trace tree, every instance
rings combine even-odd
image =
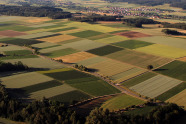
[[[147,68],[148,70],[152,70],[154,68],[153,65],[148,65]]]

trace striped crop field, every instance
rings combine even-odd
[[[77,52],[79,53],[74,53],[72,54],[59,57],[53,59],[59,60],[57,59],[61,59],[64,61],[62,62],[72,63],[84,60],[90,58],[97,56],[96,55],[85,52]]]
[[[157,74],[149,72],[145,73],[137,77],[131,79],[122,83],[122,85],[128,88],[138,84],[153,77],[157,75]]]
[[[19,36],[16,37],[16,38],[29,39],[42,37],[50,35],[54,35],[56,33],[48,32],[40,32],[38,33],[30,34]]]
[[[59,32],[66,31],[70,30],[77,29],[76,27],[66,27],[68,28],[64,28],[58,29],[50,30],[50,32]]]
[[[143,82],[138,84],[131,87],[129,88],[132,90],[133,90],[138,93],[142,95],[147,96],[151,98],[157,97],[158,96],[169,90],[178,85],[183,82],[172,78],[171,78],[164,76],[158,75],[156,76],[151,78]]]
[[[106,34],[102,34],[100,35],[89,37],[86,39],[95,40],[96,40],[104,38],[112,37],[114,35]]]
[[[154,44],[152,43],[151,43],[143,41],[135,40],[127,40],[119,42],[112,44],[114,45],[125,48],[134,49],[147,46]]]
[[[43,48],[55,46],[58,44],[46,42],[42,42],[44,43],[33,44],[32,47],[41,48]]]
[[[153,43],[160,44],[173,47],[184,49],[186,49],[186,44],[185,39],[174,38],[170,37],[162,36],[155,36],[151,37],[139,38],[137,39],[140,40]]]
[[[80,66],[81,65],[87,66],[101,62],[108,60],[107,58],[96,56],[98,57],[95,57],[87,59],[77,62]]]
[[[138,68],[131,68],[115,75],[111,76],[110,78],[116,82],[116,83],[120,83],[121,82],[129,79],[136,76],[145,72],[147,70],[145,70]]]
[[[10,76],[1,78],[2,82],[3,82],[2,84],[6,85],[7,88],[20,88],[28,86],[37,84],[42,83],[48,81],[52,81],[53,79],[44,75],[40,74],[36,72],[29,72],[31,73],[27,73],[15,75]],[[34,81],[33,79],[34,76]]]
[[[18,46],[8,45],[9,46],[1,47],[0,48],[0,52],[11,51],[20,50],[24,50],[24,48]]]
[[[155,70],[155,71],[164,75],[165,75],[181,80],[186,81],[186,62],[179,61],[175,60],[177,61],[174,61]]]
[[[75,90],[76,89],[68,85],[64,84],[59,86],[58,86],[42,90],[34,92],[30,94],[30,97],[34,99],[40,100],[44,97],[48,98],[52,97],[65,93],[70,92]]]
[[[110,37],[104,38],[96,40],[94,41],[98,42],[105,43],[107,44],[119,42],[123,41],[128,40],[128,38],[121,36],[114,36]]]
[[[112,53],[106,56],[106,57],[118,60],[124,62],[138,66],[145,68],[147,68],[148,65],[154,65],[152,66],[157,67],[170,61],[172,60],[170,59],[152,55],[139,52],[138,52],[131,50],[129,50],[125,49],[114,53]]]
[[[75,53],[80,51],[70,48],[66,48],[62,49],[50,52],[42,54],[51,58],[54,58],[62,56]],[[57,59],[58,59],[59,58],[57,58]]]
[[[29,27],[38,28],[51,26],[57,25],[53,23],[42,23],[44,24],[40,24],[31,26]]]
[[[164,57],[173,58],[177,58],[184,57],[186,54],[186,50],[184,49],[173,47],[163,45],[157,44],[153,44],[155,45],[149,45],[151,46],[142,47],[135,50],[138,51],[150,54]]]
[[[66,34],[70,34],[80,32],[85,30],[82,29],[73,29],[71,30],[61,31],[57,33]]]
[[[66,25],[77,27],[80,28],[87,30],[99,31],[100,32],[106,33],[115,31],[122,30],[122,29],[115,28],[99,25],[90,24],[83,22],[73,22]]]
[[[86,39],[82,40],[70,43],[65,44],[63,45],[69,47],[74,48],[80,50],[85,51],[99,47],[105,46],[105,44],[96,42]]]
[[[123,109],[132,105],[137,105],[142,104],[145,102],[143,101],[128,95],[124,94],[121,95],[117,96],[116,96],[108,100],[101,105],[101,108],[108,109],[111,111],[122,109]]]
[[[42,49],[38,52],[43,53],[48,53],[59,50],[67,48],[68,47],[62,46],[49,47],[51,46],[47,47],[49,48]]]
[[[120,62],[113,60],[106,60],[108,61],[104,61],[94,64],[93,64],[87,67],[90,68],[95,69],[101,74],[106,76],[110,76],[120,73],[129,69],[133,68],[133,66]]]
[[[27,66],[31,68],[46,69],[53,69],[62,68],[65,66],[60,63],[55,62],[51,60],[49,60],[42,58],[26,58],[24,59],[20,59],[18,60],[22,62],[22,63],[27,65]],[[4,60],[2,61],[14,63],[18,61],[17,59],[10,59],[8,60]]]
[[[185,98],[186,94],[186,89],[176,95],[167,100],[167,102],[170,102],[178,104],[180,106],[184,106],[185,110],[186,108],[186,96]]]
[[[44,41],[54,43],[62,42],[62,41],[74,39],[77,38],[75,36],[67,35],[57,35],[59,36],[55,36],[46,38],[37,39],[40,41]]]

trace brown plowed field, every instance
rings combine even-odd
[[[129,31],[127,32],[122,32],[114,34],[116,35],[125,36],[126,37],[131,38],[135,38],[148,37],[152,35],[149,35],[138,32]]]
[[[12,37],[19,36],[27,34],[25,33],[16,31],[10,30],[6,30],[4,31],[0,31],[0,35],[5,36]]]

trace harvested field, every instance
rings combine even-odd
[[[20,50],[24,50],[24,48],[17,46],[9,45],[5,47],[0,47],[0,52],[11,51]]]
[[[82,40],[70,43],[69,43],[62,45],[65,46],[77,49],[84,51],[92,49],[99,47],[105,46],[105,44],[96,42],[86,39]]]
[[[29,34],[21,36],[15,37],[18,38],[27,39],[38,38],[48,36],[54,35],[56,33],[46,32],[41,32],[39,33]]]
[[[102,57],[96,56],[98,57],[94,57],[92,58],[86,59],[82,61],[76,62],[80,65],[89,66],[90,65],[98,63],[104,61],[109,60],[107,59]]]
[[[162,67],[155,70],[153,71],[155,71],[162,74],[178,79],[185,81],[186,81],[186,75],[185,77],[186,73],[186,62],[178,61],[174,61],[170,63],[166,65],[165,65]]]
[[[28,86],[20,88],[25,92],[25,93],[30,94],[30,93],[42,90],[54,87],[58,86],[63,85],[63,83],[55,80],[50,80],[52,81],[48,81],[41,83],[35,84]]]
[[[183,82],[172,78],[171,78],[164,76],[158,75],[156,76],[151,78],[143,82],[138,84],[131,87],[129,88],[132,90],[133,90],[138,93],[142,95],[147,96],[151,98],[157,97],[158,96],[169,90],[178,85]]]
[[[33,17],[30,19],[22,20],[29,23],[38,23],[48,21],[52,21],[50,20],[52,19],[43,17],[41,18],[37,18]],[[28,17],[27,16],[27,18],[28,18]]]
[[[111,94],[119,93],[120,91],[112,86],[106,82],[102,80],[98,80],[94,81],[84,82],[78,83],[74,83],[70,85],[85,92],[93,96],[99,96]]]
[[[56,36],[45,38],[39,39],[37,40],[44,41],[54,43],[63,42],[61,41],[69,40],[77,38],[76,37],[68,35],[58,35],[60,36]]]
[[[181,48],[182,49],[186,49],[186,44],[185,39],[177,38],[170,37],[164,36],[155,36],[151,37],[139,38],[137,39],[140,40],[152,43],[160,44],[169,46],[174,47]]]
[[[43,99],[43,97],[49,98],[52,97],[65,93],[67,93],[75,90],[76,89],[68,85],[64,84],[59,86],[58,86],[42,90],[34,92],[30,94],[30,98],[36,99],[39,100]]]
[[[14,38],[16,39],[12,39],[1,41],[0,42],[3,43],[10,44],[22,46],[27,45],[31,45],[39,43],[42,43],[44,41],[40,41],[32,39],[22,39]]]
[[[167,100],[167,102],[175,103],[179,105],[180,106],[184,106],[185,110],[186,108],[186,96],[185,98],[186,94],[186,89],[184,90],[178,94],[174,96]]]
[[[52,60],[48,60],[43,58],[27,58],[25,59],[19,59],[19,61],[20,61],[24,64],[25,64],[29,67],[41,69],[53,69],[62,68],[65,66],[61,64],[53,61]],[[17,59],[12,59],[10,60],[4,60],[2,61],[14,63],[18,61]]]
[[[116,82],[116,83],[120,83],[121,82],[129,79],[143,73],[147,71],[142,69],[136,68],[129,68],[129,69],[117,74],[110,77],[110,78]]]
[[[145,73],[139,76],[129,80],[122,83],[122,85],[128,88],[138,84],[153,77],[157,75],[157,74],[149,72]]]
[[[119,42],[112,44],[114,45],[125,48],[134,49],[146,46],[152,45],[154,43],[143,42],[145,41],[133,40],[124,40],[126,41]]]
[[[60,59],[61,57],[59,56],[63,56],[71,54],[78,52],[79,51],[71,48],[65,48],[63,49],[54,51],[42,54],[51,58]],[[58,58],[55,58],[56,57]]]
[[[41,48],[51,47],[57,45],[57,44],[46,42],[42,42],[44,43],[33,44],[32,47]]]
[[[142,104],[145,102],[143,101],[128,95],[124,94],[121,95],[117,96],[112,98],[102,104],[104,105],[100,106],[105,109],[109,109],[111,111],[122,109],[123,109],[132,105],[137,105]]]
[[[10,30],[3,30],[5,31],[0,31],[0,35],[9,37],[13,37],[18,36],[25,35],[26,33],[16,31]]]
[[[139,66],[146,69],[148,65],[154,65],[152,66],[157,67],[170,61],[172,60],[170,59],[152,55],[143,53],[130,50],[125,49],[114,53],[112,53],[106,56],[106,57],[118,60],[124,62],[138,66]]]
[[[41,83],[48,81],[52,81],[53,79],[44,75],[40,74],[36,72],[31,72],[29,73],[19,74],[17,75],[9,76],[1,78],[2,82],[3,82],[2,84],[6,85],[7,88],[20,88],[33,85]],[[34,76],[34,81],[33,79]]]
[[[55,58],[53,59],[59,60],[57,59],[61,59],[64,61],[62,62],[72,63],[84,60],[90,58],[95,57],[95,55],[85,52],[77,52],[79,53],[75,53],[68,55],[64,56]]]
[[[141,33],[139,32],[130,31],[126,32],[122,32],[114,34],[116,35],[123,36],[130,38],[137,38],[146,37],[150,37],[151,35]]]
[[[182,58],[177,59],[180,61],[186,62],[186,57],[182,57]]]
[[[74,100],[75,101],[81,101],[91,98],[89,95],[77,90],[75,90],[70,92],[69,92],[58,95],[50,98],[49,99],[54,101],[58,101],[68,104],[72,104]]]
[[[57,44],[61,44],[61,45],[74,42],[83,40],[83,38],[75,38],[75,39],[63,41],[64,42],[60,42]]]
[[[84,31],[78,32],[70,34],[70,35],[82,38],[85,38],[98,35],[103,34],[100,32],[90,30],[86,30]]]
[[[95,64],[89,65],[88,68],[96,69],[100,74],[107,76],[111,76],[122,72],[132,68],[132,66],[124,63],[113,60],[106,60],[108,61],[103,61]]]
[[[177,58],[184,57],[186,54],[186,50],[184,49],[182,49],[174,47],[167,46],[158,44],[153,44],[155,45],[149,45],[151,46],[142,47],[135,50],[138,51],[146,53],[155,55],[164,57],[173,58]]]
[[[119,36],[111,36],[113,37],[103,38],[98,40],[94,40],[97,42],[106,43],[107,44],[114,43],[122,41],[128,40],[128,38]]]
[[[186,89],[186,83],[184,82],[180,84],[171,89],[157,97],[155,98],[162,101],[164,101],[174,96],[182,91]]]
[[[87,52],[101,56],[107,55],[124,49],[117,47],[109,45],[108,45],[106,46],[105,46],[93,49],[87,51]]]
[[[51,26],[55,26],[57,24],[53,23],[45,23],[36,25],[29,26],[35,28],[39,28]]]

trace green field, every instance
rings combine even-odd
[[[151,98],[157,97],[158,96],[169,90],[178,85],[182,83],[183,82],[175,79],[160,75],[158,75],[153,77],[149,79],[148,79],[143,82],[138,84],[131,87],[129,88],[132,90],[133,90],[138,93],[142,95],[147,96]]]
[[[112,37],[114,35],[106,34],[100,34],[102,35],[91,36],[93,37],[89,37],[86,39],[95,40],[96,40],[104,38]]]
[[[153,77],[157,75],[154,73],[148,72],[144,74],[130,80],[123,82],[122,85],[129,88],[130,87],[131,87],[140,83]]]
[[[105,46],[97,48],[90,50],[87,51],[87,52],[101,56],[102,56],[116,52],[122,50],[122,48],[117,47],[109,45],[108,45],[106,46]]]
[[[51,58],[53,58],[61,56],[67,55],[78,52],[79,51],[71,48],[66,48],[64,49],[58,50],[47,53],[42,54]]]
[[[125,94],[117,96],[113,98],[112,98],[104,103],[103,104],[101,107],[105,109],[108,109],[112,111],[112,110],[116,110],[125,108],[130,106],[133,105],[143,104],[145,102],[143,101],[138,99]]]
[[[70,30],[77,29],[76,27],[67,27],[69,28],[64,28],[60,29],[50,30],[50,32],[55,32],[66,31]]]
[[[186,73],[186,62],[178,61],[174,61],[162,67],[157,69],[156,71],[155,69],[155,72],[159,72],[158,73],[166,75],[180,80],[186,81],[186,75],[185,77]]]
[[[171,61],[171,59],[160,57],[152,55],[139,52],[138,52],[131,50],[125,49],[114,53],[112,53],[106,56],[107,57],[109,58],[118,60],[124,62],[138,66],[142,67],[143,68],[147,68],[148,65],[154,65],[152,66],[157,67],[170,61]]]
[[[119,36],[113,36],[111,37],[104,38],[96,40],[95,39],[96,42],[105,43],[107,44],[119,42],[124,41],[129,39],[127,37]]]
[[[98,35],[103,34],[100,32],[90,30],[86,30],[84,31],[83,31],[75,33],[70,34],[70,35],[82,38],[85,38]]]
[[[151,45],[152,45],[152,43],[144,42],[145,41],[133,40],[128,40],[124,41],[112,44],[114,45],[125,48],[134,49],[146,46]]]
[[[17,38],[26,39],[33,39],[40,38],[43,37],[41,38],[48,37],[49,37],[57,34],[50,32],[39,32],[41,33],[28,34],[20,36],[15,37]]]
[[[180,92],[186,89],[186,83],[184,82],[180,84],[171,89],[157,97],[155,98],[162,101],[164,101],[174,96]]]

